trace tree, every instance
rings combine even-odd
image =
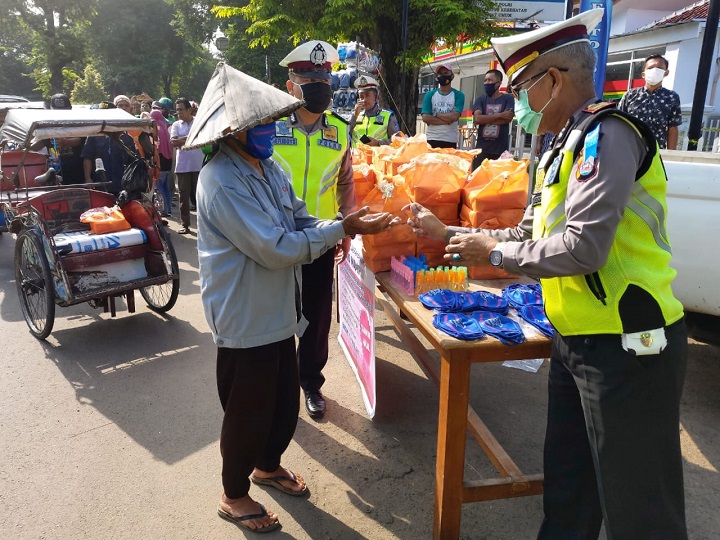
[[[101,76],[95,68],[91,65],[86,65],[84,72],[83,77],[78,79],[71,94],[71,102],[77,104],[87,104],[98,103],[108,99],[108,95],[104,87]]]
[[[77,72],[81,70],[85,60],[85,44],[83,38],[83,29],[94,10],[95,0],[2,0],[2,8],[15,23],[22,25],[27,32],[32,49],[26,61],[32,69],[33,77],[45,97],[60,92],[69,92]]]
[[[293,43],[311,39],[324,39],[332,42],[358,40],[379,53],[382,64],[382,77],[386,85],[386,90],[393,98],[406,130],[414,132],[417,109],[416,97],[419,67],[437,39],[442,39],[452,45],[463,39],[486,39],[498,30],[491,26],[489,10],[493,3],[488,0],[409,0],[407,51],[403,55],[402,36],[402,2],[389,2],[385,0],[361,0],[354,2],[343,0],[328,0],[322,3],[311,0],[250,0],[242,6],[217,6],[213,11],[218,17],[235,17],[242,15],[251,22],[247,32],[255,38],[250,41],[251,46],[266,46],[288,35]]]
[[[13,6],[13,2],[6,0],[0,0],[0,93],[7,94],[14,94],[39,100],[43,97],[39,90],[35,90],[35,83],[28,62],[32,52],[32,46],[29,44],[32,38],[32,34],[19,17],[19,13]]]
[[[267,46],[251,46],[252,37],[246,32],[251,24],[242,17],[237,16],[226,20],[223,30],[229,41],[228,50],[224,52],[223,56],[227,63],[245,73],[270,84],[276,83],[282,87],[287,77],[287,69],[279,66],[279,62],[284,58],[293,47],[287,35],[275,42],[267,44]]]

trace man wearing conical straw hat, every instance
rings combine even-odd
[[[302,476],[281,465],[281,458],[293,436],[299,414],[299,385],[294,336],[301,335],[308,323],[302,316],[301,295],[301,267],[335,247],[344,236],[385,231],[394,221],[388,213],[369,215],[366,207],[339,220],[323,220],[310,216],[279,165],[272,160],[275,121],[301,106],[304,102],[221,63],[211,78],[184,147],[189,149],[217,143],[219,150],[200,173],[197,192],[199,266],[203,306],[217,349],[217,384],[224,415],[220,439],[223,491],[218,510],[219,516],[247,530],[264,533],[280,527],[278,516],[248,496],[250,481],[295,496],[305,496],[309,490]]]
[[[490,39],[509,81],[519,124],[529,133],[557,133],[556,141],[540,162],[531,205],[518,228],[495,231],[446,227],[422,206],[410,204],[416,231],[447,240],[446,259],[469,265],[495,265],[512,273],[540,278],[546,315],[555,329],[549,373],[548,417],[544,453],[544,518],[538,539],[597,539],[603,520],[608,539],[686,539],[683,475],[679,433],[679,405],[685,373],[687,341],[682,305],[672,294],[671,283],[677,273],[669,265],[671,256],[666,227],[666,178],[655,139],[647,125],[597,100],[592,79],[596,59],[587,36],[601,20],[603,9],[594,9],[563,22],[520,35]]]

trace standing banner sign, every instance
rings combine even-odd
[[[610,33],[611,21],[611,15],[613,2],[605,0],[581,0],[580,7],[580,13],[584,12],[597,8],[604,8],[604,14],[600,23],[590,34],[591,45],[596,53],[597,61],[594,78],[594,82],[597,98],[603,99],[606,70]]]
[[[336,285],[338,291],[339,331],[338,340],[359,382],[367,411],[370,418],[374,418],[376,407],[376,381],[374,339],[375,276],[364,263],[362,255],[362,241],[357,236],[351,243],[351,248],[345,261],[338,266],[338,277]]]

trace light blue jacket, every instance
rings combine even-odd
[[[308,323],[300,314],[301,266],[317,258],[338,243],[345,235],[341,221],[320,220],[308,214],[305,203],[295,195],[291,184],[278,164],[271,159],[261,161],[265,179],[246,161],[222,143],[219,151],[200,172],[197,190],[198,244],[201,296],[207,321],[217,346],[228,348],[250,348],[280,341],[295,334],[301,336]]]

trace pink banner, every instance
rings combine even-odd
[[[376,403],[375,354],[374,347],[374,299],[375,276],[365,265],[362,256],[362,243],[359,237],[351,241],[351,248],[346,260],[338,266],[338,307],[340,319],[338,340],[356,376],[361,388],[364,402],[370,418],[374,418]]]

